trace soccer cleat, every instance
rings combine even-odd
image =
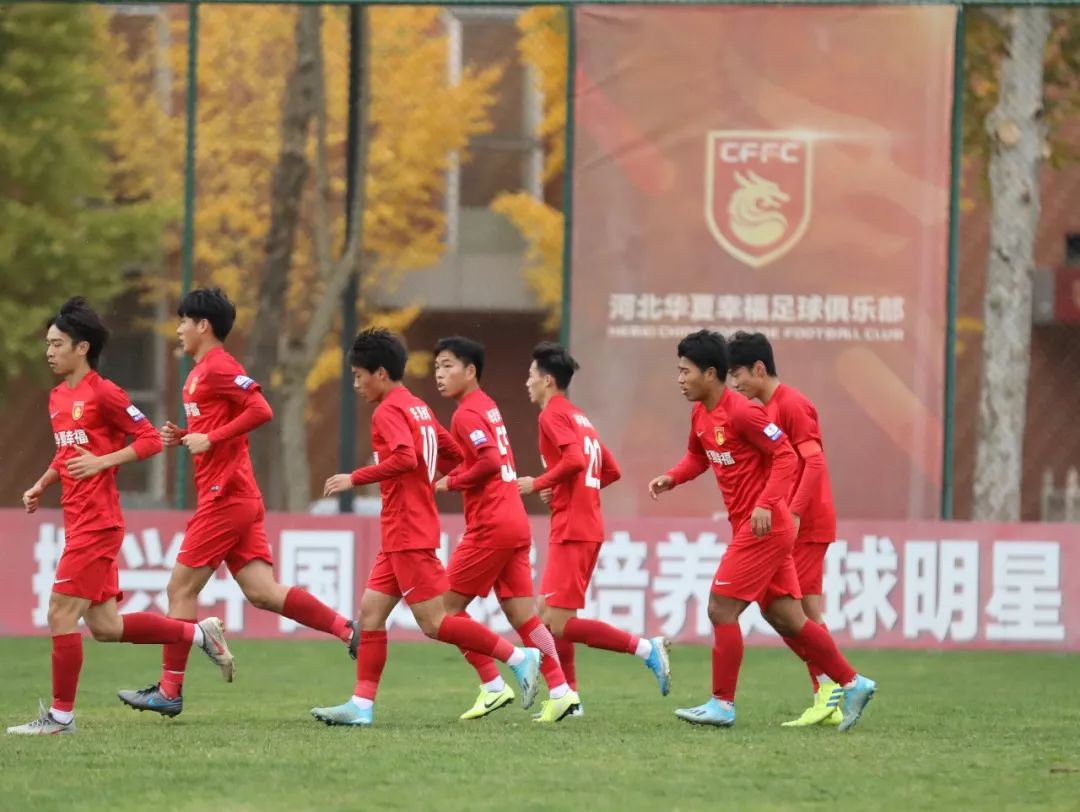
[[[521,703],[523,708],[528,709],[533,705],[538,691],[539,666],[541,657],[540,651],[535,648],[521,648],[526,658],[516,666],[510,666],[517,680],[521,690]]]
[[[820,683],[813,705],[806,709],[797,719],[782,723],[782,727],[797,727],[812,726],[826,723],[829,718],[840,715],[840,706],[845,690],[839,685],[830,681],[824,681]]]
[[[832,713],[823,720],[820,724],[820,726],[829,727],[837,727],[841,724],[843,716],[841,708],[838,707],[833,709]]]
[[[729,710],[722,705],[714,696],[707,702],[697,707],[675,710],[675,716],[694,725],[706,725],[722,727],[730,727],[735,725],[735,712],[733,704]]]
[[[571,690],[558,699],[550,698],[542,702],[541,712],[534,716],[534,721],[541,723],[556,723],[573,714],[576,709],[580,708],[580,700],[577,694]]]
[[[73,734],[76,730],[74,719],[65,724],[57,721],[50,712],[39,699],[39,714],[38,718],[23,725],[8,727],[5,732],[10,735],[58,735]]]
[[[482,686],[479,694],[473,706],[459,717],[460,720],[470,720],[482,718],[511,703],[515,697],[513,690],[507,685],[500,691],[488,691]]]
[[[353,620],[348,620],[347,625],[351,630],[351,635],[348,644],[348,652],[351,658],[355,661],[358,655],[358,650],[360,642],[360,631],[359,624]]]
[[[873,697],[876,691],[876,685],[874,681],[857,674],[854,685],[843,689],[844,696],[843,701],[843,717],[838,726],[838,731],[843,732],[851,729],[857,724],[868,703]]]
[[[182,695],[172,698],[166,697],[161,691],[159,683],[140,690],[122,690],[117,693],[120,700],[134,709],[141,711],[152,711],[171,718],[181,714],[183,707],[183,700]]]
[[[569,717],[574,718],[579,718],[585,716],[583,704],[579,703],[576,708],[569,713]]]
[[[651,670],[657,680],[662,697],[669,694],[671,681],[671,672],[669,656],[670,642],[665,637],[659,636],[649,639],[652,646],[652,651],[649,657],[644,661],[646,666]]]
[[[374,706],[363,709],[350,700],[338,706],[333,707],[313,708],[310,712],[313,717],[329,726],[373,726]]]
[[[197,624],[203,633],[202,651],[220,668],[222,675],[226,682],[233,682],[235,674],[235,665],[234,658],[226,642],[224,627],[220,619],[210,616]]]

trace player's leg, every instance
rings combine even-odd
[[[356,679],[353,696],[339,706],[314,708],[310,711],[313,717],[330,725],[363,727],[372,726],[374,719],[374,704],[388,654],[386,624],[387,620],[400,598],[392,567],[381,551],[377,557],[361,600],[359,623],[359,643],[356,666]]]
[[[506,580],[496,588],[504,613],[521,638],[523,645],[538,648],[542,653],[541,670],[548,687],[549,698],[541,703],[541,710],[533,719],[540,723],[555,723],[575,714],[580,710],[580,697],[569,685],[558,657],[555,640],[550,630],[542,622],[537,612],[533,596],[511,596],[513,591],[528,591],[532,585],[527,581],[518,585],[516,590],[508,585],[513,582]]]
[[[743,638],[738,618],[750,602],[737,597],[710,592],[707,616],[713,625],[714,637],[712,652],[712,696],[708,701],[697,707],[675,710],[676,716],[690,723],[726,727],[734,726],[735,720],[735,694],[744,652]],[[721,580],[718,573],[717,581]]]
[[[585,607],[585,595],[600,553],[601,543],[572,541],[549,545],[549,559],[542,581],[541,590],[543,619],[555,637],[605,650],[636,655],[643,660],[657,680],[662,696],[670,691],[670,663],[668,657],[669,642],[663,637],[648,639],[639,637],[602,621],[577,617],[577,611]]]
[[[302,588],[283,585],[277,582],[273,571],[271,551],[266,536],[264,523],[265,511],[260,500],[248,500],[256,504],[255,516],[239,526],[244,528],[236,543],[227,553],[225,561],[248,601],[257,608],[284,616],[304,626],[336,637],[349,646],[350,653],[355,659],[358,640],[355,624]],[[237,510],[251,510],[247,505],[239,505]],[[237,516],[242,521],[247,517]]]

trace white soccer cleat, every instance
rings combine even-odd
[[[235,674],[235,661],[226,641],[224,627],[220,619],[216,617],[209,617],[198,623],[198,627],[202,630],[204,639],[201,647],[204,653],[219,667],[226,682],[233,682]]]
[[[58,721],[53,717],[50,710],[46,709],[43,703],[39,701],[39,718],[22,725],[6,728],[7,735],[58,735],[73,734],[76,730],[74,717],[69,723],[65,724]]]

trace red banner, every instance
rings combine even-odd
[[[840,522],[840,540],[829,548],[825,574],[826,621],[842,645],[923,648],[1026,648],[1080,650],[1080,526],[1051,524],[1000,525],[938,522]],[[591,587],[586,616],[598,617],[637,634],[663,634],[684,643],[710,643],[712,630],[705,613],[709,587],[729,534],[728,526],[704,520],[664,518],[611,522]],[[378,519],[270,514],[266,523],[280,581],[306,588],[342,613],[353,616],[378,545]],[[46,634],[48,598],[64,539],[59,512],[45,511],[30,517],[19,511],[0,511],[0,636]],[[185,513],[128,511],[128,530],[119,560],[124,611],[167,610],[166,584],[181,542]],[[224,568],[210,582],[200,598],[200,613],[221,615],[232,634],[262,639],[316,635],[285,619],[250,607]],[[473,615],[501,633],[511,632],[492,595],[470,607]],[[741,618],[751,643],[777,642],[753,605]],[[408,609],[402,603],[391,618],[390,630],[401,639],[420,635]],[[462,528],[461,516],[446,516],[441,554],[445,561]],[[542,569],[546,544],[536,544],[536,573]],[[535,538],[546,538],[547,521],[534,521]]]
[[[590,415],[630,481],[645,483],[678,459],[685,444],[689,412],[675,386],[675,350],[678,339],[696,329],[764,331],[775,345],[781,379],[803,390],[819,406],[839,513],[849,517],[925,519],[938,516],[941,482],[950,117],[955,8],[583,6],[578,9],[570,348],[583,366],[572,387],[572,399]],[[604,493],[612,516],[710,516],[719,501],[676,490],[657,508],[638,486]],[[875,487],[866,488],[866,459],[875,460]]]

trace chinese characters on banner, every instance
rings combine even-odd
[[[840,540],[831,545],[826,560],[824,586],[827,623],[842,644],[922,648],[949,647],[1009,647],[1080,650],[1080,527],[1065,525],[986,525],[969,522],[840,522]],[[730,533],[725,523],[667,518],[609,522],[608,542],[602,548],[584,613],[639,634],[663,634],[684,643],[710,643],[711,627],[706,616],[708,590]],[[315,517],[269,514],[266,522],[279,577],[283,583],[302,586],[346,616],[353,616],[378,545],[378,521],[370,518]],[[0,573],[0,634],[44,634],[53,573],[64,544],[57,512],[30,515],[1,510],[0,551],[6,565]],[[123,611],[166,611],[166,584],[183,535],[183,513],[132,511],[119,561]],[[219,613],[232,634],[270,638],[314,635],[283,618],[251,608],[224,568],[213,577],[200,599],[201,614]],[[473,616],[501,633],[512,632],[492,595],[470,606]],[[751,643],[778,642],[754,605],[741,618]],[[389,621],[395,638],[421,637],[408,609],[400,604]],[[439,556],[446,561],[462,529],[461,516],[447,516]],[[542,569],[547,543],[534,544],[535,573]],[[534,538],[545,539],[547,521],[534,521]]]
[[[583,367],[571,386],[571,397],[592,419],[629,480],[647,481],[678,460],[685,443],[689,410],[675,384],[676,342],[692,330],[761,331],[774,343],[780,379],[805,392],[818,406],[839,514],[857,518],[925,519],[939,516],[946,311],[949,144],[955,8],[919,7],[860,9],[857,15],[842,7],[667,7],[586,5],[578,8],[571,263],[570,349]],[[669,515],[710,517],[714,502],[680,489],[655,506],[642,488],[617,490],[604,500],[612,515],[646,517]],[[861,464],[868,454],[878,461],[876,487],[867,489]]]

